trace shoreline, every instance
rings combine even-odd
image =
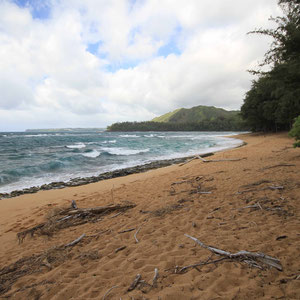
[[[67,299],[102,299],[111,290],[106,299],[175,299],[271,299],[275,298],[298,299],[300,294],[299,243],[300,185],[299,181],[300,149],[292,146],[293,140],[284,133],[266,135],[244,134],[237,137],[247,142],[246,146],[218,152],[206,161],[195,159],[181,165],[173,165],[147,172],[105,180],[77,187],[44,191],[0,201],[0,298],[60,300]],[[262,253],[276,259],[283,269],[246,263],[241,260],[224,260],[189,239],[187,235],[196,238],[204,244],[233,254],[243,250],[256,253]],[[135,289],[129,289],[138,273],[141,280],[152,285],[137,285]],[[105,208],[112,211],[90,218],[89,212]],[[127,206],[128,210],[118,212],[113,208]],[[152,284],[154,273],[158,273],[156,284]],[[76,203],[78,210],[70,209],[71,203]],[[60,213],[68,210],[69,217]],[[45,224],[51,226],[40,229]],[[53,223],[52,215],[57,218]],[[197,265],[197,269],[189,266]],[[17,237],[21,237],[20,244]]]
[[[97,175],[85,177],[79,177],[73,178],[68,181],[56,181],[41,185],[42,186],[32,186],[28,188],[14,190],[10,192],[6,192],[0,193],[0,200],[4,199],[13,198],[22,195],[29,194],[33,194],[42,191],[49,190],[60,189],[85,185],[98,182],[105,180],[121,177],[127,176],[133,174],[137,174],[165,167],[182,163],[194,157],[195,155],[190,156],[168,159],[156,160],[152,162],[144,164],[106,172]],[[244,146],[246,143],[241,139],[242,143],[240,145],[219,150],[213,152],[209,152],[201,154],[201,157],[208,157],[213,155],[216,153],[226,151]],[[238,136],[250,133],[242,133],[242,134],[227,136],[225,137],[230,138],[239,139]]]

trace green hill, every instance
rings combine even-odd
[[[189,109],[181,108],[165,114],[159,117],[154,118],[152,121],[155,122],[169,122],[180,123],[209,121],[213,121],[219,119],[221,120],[235,118],[239,118],[239,111],[227,111],[221,108],[217,108],[213,106],[203,106],[199,105],[201,106],[196,106]]]
[[[239,111],[227,111],[221,108],[217,108],[212,106],[197,106],[189,109],[181,108],[165,114],[159,117],[154,118],[152,121],[138,122],[129,122],[115,123],[107,127],[107,131],[182,131],[240,131],[249,129],[242,120]]]

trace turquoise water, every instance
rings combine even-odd
[[[200,154],[235,147],[241,144],[240,140],[227,138],[224,136],[236,134],[231,132],[137,132],[131,133],[108,132],[97,130],[92,131],[46,132],[8,132],[0,133],[0,192],[9,192],[14,190],[37,186],[55,181],[67,181],[73,178],[93,176],[105,172],[143,164],[158,160],[183,157],[195,154]]]

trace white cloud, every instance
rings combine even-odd
[[[244,94],[251,83],[251,78],[246,69],[253,67],[268,48],[269,40],[255,36],[247,36],[246,33],[255,28],[272,26],[267,17],[280,14],[274,0],[248,0],[244,1],[232,0],[201,1],[197,0],[184,1],[158,0],[133,1],[125,0],[72,0],[66,1],[52,0],[50,17],[46,19],[32,18],[32,7],[21,8],[9,0],[0,1],[0,104],[1,128],[11,129],[33,127],[105,126],[115,121],[136,120],[145,120],[179,107],[190,107],[196,105],[213,105],[230,109],[238,109],[242,103]],[[160,47],[172,47],[177,50],[174,54],[158,56]],[[89,44],[98,44],[98,50],[94,53],[88,52]]]

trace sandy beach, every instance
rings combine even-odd
[[[300,171],[300,149],[292,147],[293,140],[285,133],[267,135],[249,134],[234,136],[245,141],[247,146],[216,153],[205,162],[198,158],[183,165],[176,165],[77,187],[38,192],[0,201],[0,299],[208,299],[300,299]],[[218,256],[209,249],[202,247],[184,234],[194,237],[204,244],[233,253],[243,250],[263,253],[279,260],[282,271],[258,261],[252,261]],[[107,207],[104,212],[94,217],[83,208]],[[75,219],[77,209],[69,209],[74,199],[82,215]],[[85,234],[78,243],[68,244]],[[196,267],[183,268],[197,263],[203,263]],[[25,232],[40,224],[36,229]]]

